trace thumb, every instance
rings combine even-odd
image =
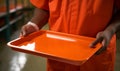
[[[95,47],[95,45],[102,42],[103,38],[104,37],[99,37],[95,39],[89,46],[91,47]]]

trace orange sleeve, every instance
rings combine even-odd
[[[118,10],[120,10],[120,0],[115,0],[115,3]]]
[[[35,7],[47,10],[49,10],[48,1],[50,0],[30,0],[30,1]]]

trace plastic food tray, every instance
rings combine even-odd
[[[7,45],[11,47],[14,50],[22,52],[36,55],[46,57],[46,58],[55,60],[64,62],[76,65],[80,65],[86,61],[99,49],[100,49],[101,45],[102,44],[98,44],[94,47],[96,48],[90,48],[89,45],[94,39],[95,41],[95,38],[86,37],[82,36],[69,34],[57,32],[51,31],[49,31],[42,30],[31,34],[26,37],[18,38],[7,43]]]

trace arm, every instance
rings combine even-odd
[[[46,10],[44,10],[36,8],[34,12],[34,14],[31,20],[31,22],[32,22],[38,25],[40,30],[48,21],[49,16],[49,12]]]
[[[49,12],[46,10],[41,9],[37,8],[36,8],[34,12],[34,14],[32,18],[27,24],[23,25],[23,27],[22,27],[20,35],[23,36],[25,36],[29,34],[39,30],[40,29],[48,22],[49,16]]]
[[[99,54],[103,51],[106,50],[106,49],[109,44],[112,37],[116,32],[120,30],[120,11],[118,11],[113,17],[111,20],[111,21],[107,28],[103,31],[98,33],[96,37],[96,40],[91,43],[90,46],[90,47],[94,47],[97,43],[102,43],[102,45],[101,49],[96,53]]]

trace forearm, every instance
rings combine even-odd
[[[111,31],[112,34],[117,33],[115,32],[120,31],[120,11],[118,11],[113,17],[111,20],[110,24],[109,25],[105,30],[106,31]]]
[[[36,8],[34,12],[34,14],[31,20],[30,21],[38,25],[39,29],[40,29],[48,22],[49,16],[49,12],[48,11]]]

